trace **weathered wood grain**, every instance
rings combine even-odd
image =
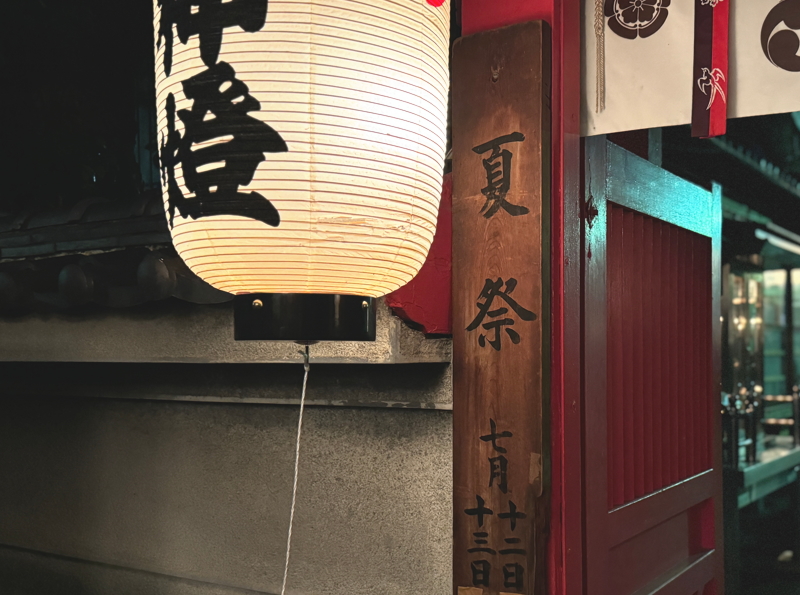
[[[480,588],[485,595],[504,593],[544,594],[549,459],[548,452],[549,343],[550,63],[549,27],[543,22],[531,22],[461,38],[455,45],[453,57],[453,256],[454,492],[454,594],[469,588]],[[515,509],[521,516],[514,520],[508,516]],[[491,147],[491,141],[500,138],[503,143]]]

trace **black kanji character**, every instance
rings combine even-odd
[[[497,554],[497,551],[493,549],[486,547],[472,547],[474,548],[470,548],[466,551],[469,553],[487,553],[493,555]]]
[[[509,548],[500,550],[500,555],[526,555],[526,550],[518,547],[513,548]],[[519,538],[506,538],[504,541],[508,544],[519,544],[522,540]]]
[[[490,418],[490,434],[480,437],[480,440],[487,442],[491,441],[494,451],[502,453],[507,453],[507,449],[498,445],[497,442],[499,438],[510,438],[514,436],[510,431],[505,431],[498,433],[496,429],[496,423],[494,419]]]
[[[477,560],[471,562],[472,580],[473,586],[478,587],[489,587],[491,565],[489,561],[485,560]]]
[[[528,553],[523,549],[518,547],[516,548],[508,548],[500,551],[500,556],[507,556],[517,554],[515,555],[524,556]],[[519,539],[506,539],[506,542],[519,543]]]
[[[509,499],[509,512],[498,513],[498,518],[503,519],[509,519],[510,523],[510,527],[511,531],[515,531],[516,527],[516,521],[519,519],[526,519],[526,513],[518,512],[515,503]]]
[[[259,110],[260,104],[248,91],[247,85],[236,78],[233,68],[225,62],[221,62],[183,82],[184,95],[194,101],[191,110],[180,110],[177,114],[184,123],[185,133],[181,136],[174,126],[175,101],[171,93],[167,99],[167,140],[162,142],[162,170],[167,181],[170,224],[172,225],[176,208],[183,217],[197,218],[218,215],[236,215],[261,221],[271,226],[279,226],[280,215],[271,202],[257,192],[242,193],[238,187],[248,185],[252,180],[259,164],[265,160],[264,153],[287,152],[288,148],[281,135],[269,125],[247,114]],[[185,186],[193,194],[193,198],[184,197],[176,182],[174,168],[179,162],[182,168]],[[208,170],[207,165],[223,165]]]
[[[481,547],[474,547],[467,550],[468,553],[475,553],[479,552],[486,553],[493,555],[497,554],[496,550],[487,547],[488,542],[487,538],[489,533],[483,532],[476,532],[472,534],[475,538],[474,543]]]
[[[176,205],[182,205],[185,200],[176,180],[175,168],[180,162],[178,155],[182,138],[181,134],[176,130],[175,123],[176,108],[174,96],[171,92],[166,99],[167,133],[166,139],[162,138],[161,143],[160,155],[162,180],[167,187],[167,198],[169,206],[170,226],[172,225]]]
[[[471,149],[479,155],[491,150],[490,155],[482,161],[486,172],[487,186],[480,191],[487,199],[481,211],[486,219],[491,218],[501,207],[512,216],[519,216],[529,213],[529,208],[511,203],[505,198],[510,189],[512,153],[506,149],[501,148],[503,144],[511,142],[520,142],[526,139],[522,133],[516,132],[496,138]]]
[[[517,548],[513,548],[500,550],[500,555],[526,555],[526,549]],[[519,544],[522,540],[519,538],[506,538],[504,541],[508,544]]]
[[[472,331],[478,328],[487,316],[492,320],[481,325],[483,329],[489,331],[494,330],[494,337],[488,340],[489,344],[498,352],[501,348],[501,328],[514,325],[515,321],[511,318],[502,317],[508,313],[509,309],[502,306],[493,310],[491,309],[494,301],[498,297],[504,300],[509,307],[523,320],[530,321],[536,320],[537,316],[517,303],[510,295],[517,286],[517,279],[509,278],[503,291],[504,280],[499,277],[495,282],[488,278],[478,298],[484,301],[476,304],[480,312],[465,330]],[[505,328],[506,332],[514,344],[518,344],[521,336],[514,330],[510,328]],[[482,334],[479,337],[479,346],[484,347],[487,341],[486,336]]]
[[[515,589],[521,591],[524,589],[524,569],[519,563],[510,563],[504,565],[503,569],[504,583],[503,582],[505,588]]]
[[[485,501],[481,497],[476,495],[477,503],[477,507],[470,509],[465,509],[465,514],[472,516],[477,516],[478,523],[478,527],[482,527],[484,522],[484,516],[493,515],[493,511],[487,507],[485,507]]]
[[[191,36],[197,34],[199,38],[201,56],[206,66],[213,66],[218,59],[224,29],[237,26],[246,32],[252,33],[261,30],[265,24],[268,10],[268,0],[157,0],[161,11],[160,15],[158,47],[165,42],[164,65],[166,75],[170,76],[172,65],[173,25],[177,27],[178,38],[185,45]]]
[[[507,477],[507,472],[508,462],[505,456],[500,455],[500,456],[488,459],[490,463],[490,472],[489,488],[493,487],[495,478],[497,479],[499,488],[504,494],[508,492]]]

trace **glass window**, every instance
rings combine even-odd
[[[769,270],[764,272],[763,320],[764,350],[764,386],[765,394],[780,395],[786,392],[786,380],[784,359],[786,355],[784,347],[786,322],[785,303],[785,298],[787,274],[786,270]],[[756,320],[750,323],[755,325],[760,321]]]

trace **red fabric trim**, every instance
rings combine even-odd
[[[706,138],[724,134],[726,129],[728,90],[728,49],[730,0],[712,0],[718,3],[713,7],[708,0],[695,0],[694,54],[693,77],[692,122],[692,136]]]
[[[725,134],[727,122],[727,106],[730,99],[728,91],[729,87],[729,24],[730,4],[731,0],[723,0],[714,7],[713,23],[712,68],[717,68],[724,73],[725,79],[723,87],[727,101],[715,101],[711,108],[708,136],[711,137]]]
[[[693,41],[692,110],[691,120],[692,137],[708,137],[710,126],[711,112],[709,108],[709,102],[713,96],[717,102],[722,100],[717,94],[717,81],[719,73],[713,71],[713,50],[714,8],[705,0],[694,0],[695,7]]]

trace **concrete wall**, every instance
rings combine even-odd
[[[215,595],[280,592],[290,499],[297,407],[233,402],[220,393],[218,403],[133,399],[110,399],[57,395],[57,388],[41,389],[42,382],[58,385],[58,377],[39,367],[24,389],[6,365],[0,407],[0,594],[40,595],[112,594]],[[302,444],[297,508],[288,593],[316,595],[444,595],[450,592],[451,556],[451,413],[444,409],[333,407],[319,405],[307,408]],[[326,384],[332,386],[336,375],[330,368],[315,381],[313,366],[308,397],[324,403]],[[376,400],[363,378],[354,390],[365,403]],[[380,401],[408,401],[408,385],[401,399],[384,389]],[[430,378],[432,394],[450,387],[442,378]],[[286,387],[286,400],[296,400],[299,384]],[[111,393],[116,382],[105,379]],[[432,375],[448,377],[446,369]]]

